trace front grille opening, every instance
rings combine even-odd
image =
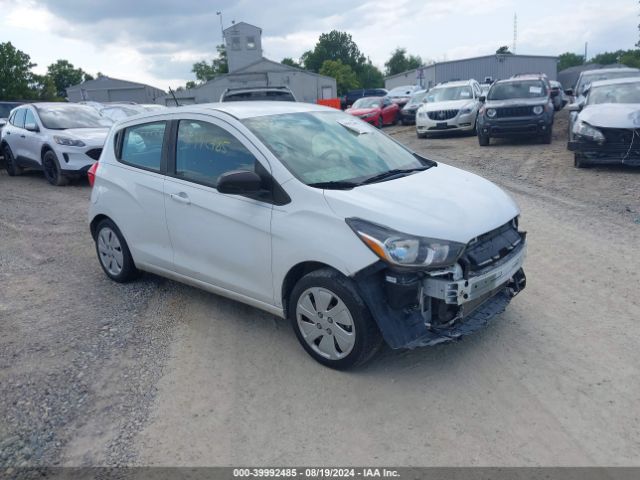
[[[496,109],[497,117],[501,118],[516,117],[531,116],[533,113],[532,107],[528,106],[523,106],[519,107],[502,107]]]
[[[467,267],[467,271],[472,273],[482,270],[499,261],[510,254],[521,245],[524,239],[524,233],[519,232],[517,228],[517,223],[515,219],[499,227],[470,241],[461,260],[463,264]]]
[[[427,112],[428,116],[431,120],[438,121],[443,121],[451,119],[456,117],[459,111],[460,110],[440,110],[438,111],[433,111]]]

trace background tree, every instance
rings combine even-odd
[[[61,59],[52,64],[47,67],[47,75],[54,83],[57,96],[62,98],[66,97],[66,90],[68,87],[76,85],[88,80],[92,80],[94,78],[85,72],[80,68],[76,68],[68,60]]]
[[[361,68],[366,62],[366,58],[360,51],[350,34],[334,30],[330,32],[321,34],[313,50],[309,50],[302,55],[301,62],[305,69],[318,73],[326,60],[339,61],[344,65],[350,66],[353,72],[359,72]]]
[[[367,62],[362,65],[359,72],[356,74],[358,82],[362,88],[380,88],[384,86],[384,80],[382,72],[374,65],[367,58]]]
[[[297,62],[291,58],[290,57],[286,57],[279,63],[293,67],[298,68],[302,68],[302,66]]]
[[[28,99],[33,96],[33,91],[31,87],[34,80],[31,69],[37,65],[31,62],[29,55],[17,49],[10,42],[0,43],[0,100],[11,100]]]
[[[394,51],[389,59],[385,64],[385,72],[387,76],[393,75],[418,68],[423,64],[422,60],[420,56],[408,55],[406,49],[398,47]]]
[[[605,65],[613,64],[619,62],[621,56],[626,52],[622,50],[618,50],[613,52],[604,52],[594,56],[589,61],[589,63],[595,63]]]
[[[639,48],[634,50],[629,50],[621,55],[619,59],[619,62],[629,67],[636,68],[640,68],[640,52]]]
[[[510,51],[508,46],[501,46],[496,50],[496,54],[512,54],[512,52]]]
[[[348,91],[360,87],[356,74],[350,66],[345,64],[340,60],[325,60],[322,65],[319,72],[320,74],[335,78],[337,85],[338,95],[342,95]]]
[[[51,76],[47,75],[33,75],[30,99],[45,101],[63,101],[64,97],[58,95],[56,84]]]
[[[215,58],[209,63],[204,60],[193,64],[192,71],[195,75],[198,82],[203,83],[212,79],[219,75],[228,73],[228,65],[226,49],[224,45],[218,45],[216,48],[218,54],[217,58]]]
[[[565,69],[570,67],[582,65],[584,62],[584,56],[580,55],[570,52],[566,52],[558,56],[558,71],[561,71]]]

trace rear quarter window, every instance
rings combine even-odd
[[[118,140],[117,157],[120,162],[125,164],[146,170],[157,172],[161,172],[163,146],[166,127],[166,122],[162,121],[143,124],[125,128],[118,133]]]

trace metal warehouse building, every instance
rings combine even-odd
[[[270,86],[285,86],[291,89],[297,100],[303,102],[315,103],[317,99],[337,98],[337,88],[335,79],[272,61],[263,57],[261,41],[262,29],[244,22],[239,22],[224,30],[224,35],[229,67],[229,73],[215,78],[195,88],[174,92],[179,104],[188,104],[214,102],[218,102],[221,95],[228,88],[261,87]],[[161,103],[172,107],[176,103],[171,94],[158,99],[156,103]]]
[[[157,99],[166,95],[164,91],[149,85],[123,80],[113,78],[106,76],[100,76],[93,80],[86,81],[78,85],[72,86],[67,89],[67,97],[70,102],[88,101],[105,102],[134,102],[143,104],[152,103],[157,103]]]
[[[557,57],[549,56],[518,55],[512,54],[495,54],[486,56],[436,63],[398,74],[385,78],[385,88],[390,89],[398,86],[411,85],[420,85],[425,88],[430,88],[440,83],[448,81],[474,79],[483,83],[486,79],[497,80],[507,78],[519,73],[545,73],[550,80],[556,80],[557,74]]]

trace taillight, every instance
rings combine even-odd
[[[97,160],[90,168],[87,173],[89,183],[91,187],[93,187],[95,180],[96,174],[99,166],[99,162]]]

